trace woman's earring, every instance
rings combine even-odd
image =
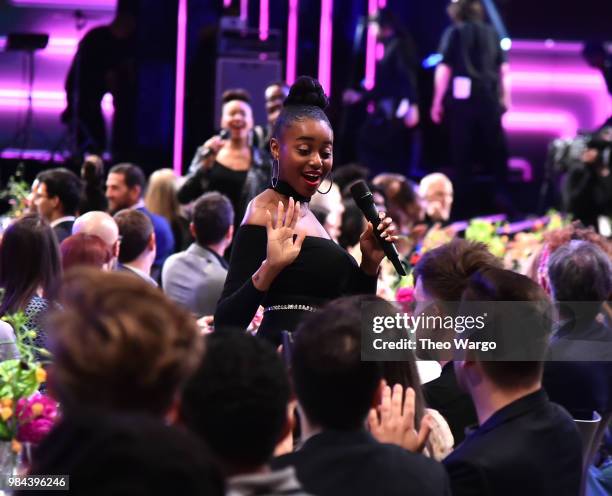
[[[328,190],[324,192],[317,190],[318,193],[322,194],[326,194],[330,192],[333,186],[333,182],[332,173],[331,171],[326,177],[324,180],[329,180],[330,184]]]
[[[277,158],[272,160],[272,171],[271,180],[272,188],[276,188],[278,181],[279,177],[280,167],[279,161]],[[276,162],[276,166],[275,168],[275,164]],[[276,173],[275,171],[276,168]]]

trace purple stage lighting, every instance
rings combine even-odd
[[[176,64],[176,76],[174,133],[173,168],[176,174],[182,176],[182,155],[184,115],[185,79],[186,51],[187,21],[187,0],[179,0],[177,20],[177,41]]]
[[[110,10],[114,11],[117,0],[88,0],[85,2],[82,0],[10,0],[10,3],[19,7],[33,7],[69,9],[73,9],[77,8],[93,10]]]
[[[287,31],[287,50],[286,73],[286,80],[287,84],[291,85],[295,82],[297,67],[297,45],[298,23],[298,13],[299,5],[298,0],[289,0],[288,24]]]
[[[321,0],[321,16],[320,31],[319,56],[318,79],[326,93],[329,95],[331,94],[331,70],[332,48],[332,26],[333,0]]]

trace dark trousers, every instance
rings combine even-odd
[[[468,183],[475,173],[492,176],[495,180],[497,188],[504,187],[507,177],[507,163],[508,155],[506,141],[501,121],[502,112],[499,104],[496,99],[488,96],[473,94],[470,99],[460,100],[452,99],[447,106],[447,118],[450,134],[450,149],[453,168],[458,182],[463,183]]]

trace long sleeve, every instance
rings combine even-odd
[[[229,270],[221,297],[217,306],[214,320],[216,329],[229,329],[233,328],[246,329],[253,318],[266,293],[258,290],[254,287],[251,277],[258,270],[266,256],[266,230],[262,226],[241,226],[234,240]]]
[[[207,172],[201,168],[189,174],[183,184],[179,189],[177,193],[178,200],[182,204],[186,204],[198,198],[207,191],[209,180]]]

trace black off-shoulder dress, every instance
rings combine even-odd
[[[228,275],[215,315],[215,329],[222,331],[228,329],[246,329],[261,304],[266,310],[257,334],[279,345],[282,330],[294,331],[305,314],[340,296],[359,294],[375,294],[377,277],[365,274],[352,256],[330,239],[307,236],[296,260],[278,275],[267,292],[260,291],[254,287],[251,277],[258,270],[266,256],[267,232],[265,226],[243,225],[239,229],[235,238]]]

